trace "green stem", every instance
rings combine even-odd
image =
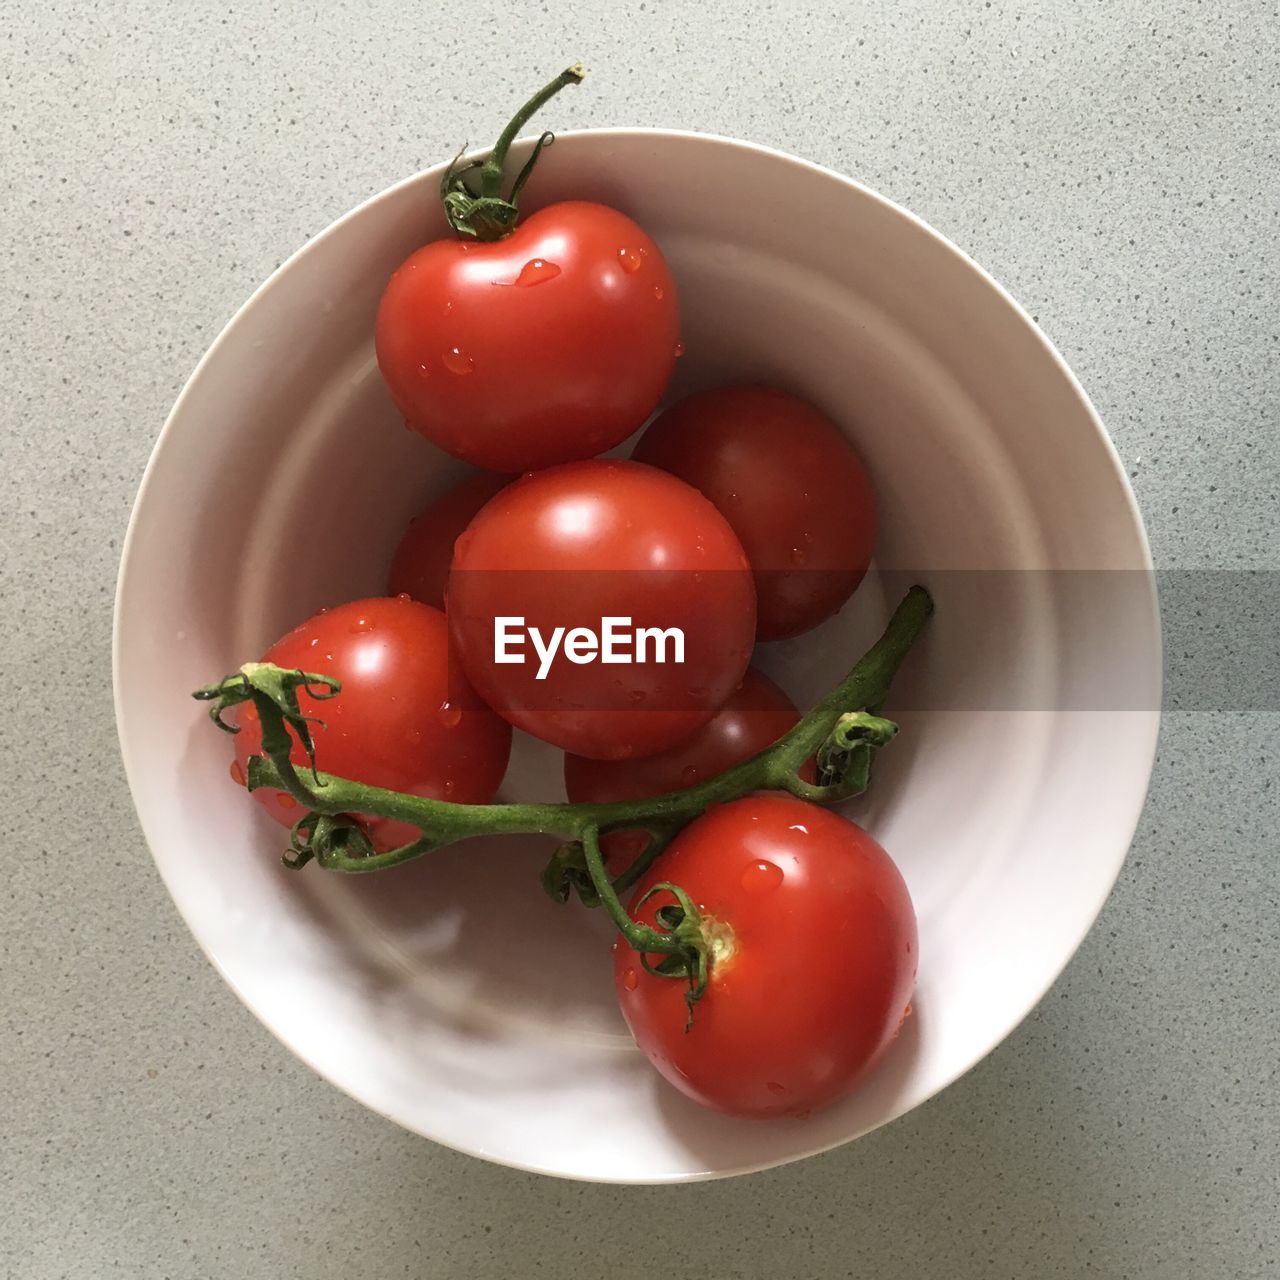
[[[549,132],[543,133],[507,196],[502,193],[505,176],[505,164],[510,147],[522,128],[542,106],[567,85],[580,83],[585,75],[581,64],[575,64],[559,74],[521,107],[505,127],[490,153],[483,161],[473,160],[460,164],[461,153],[444,173],[441,185],[441,197],[449,225],[460,235],[490,243],[509,235],[516,225],[520,194],[541,152],[555,137]],[[468,183],[469,175],[477,175],[476,182]]]
[[[633,949],[645,953],[679,954],[684,948],[673,934],[663,934],[631,917],[623,905],[605,867],[599,843],[599,831],[593,826],[588,825],[582,830],[581,837],[587,868],[602,905],[613,922]]]
[[[515,114],[501,133],[492,150],[480,169],[480,195],[488,197],[501,196],[505,163],[509,149],[526,123],[553,97],[568,85],[581,83],[585,73],[581,63],[576,63],[563,71],[528,100]]]
[[[293,828],[285,865],[297,870],[313,859],[329,870],[364,873],[402,863],[471,835],[520,833],[569,835],[543,873],[543,885],[560,902],[576,887],[583,901],[602,905],[649,975],[686,980],[687,1031],[691,1028],[695,1006],[708,989],[713,958],[708,926],[684,888],[667,881],[648,888],[637,909],[656,894],[668,894],[676,900],[653,913],[658,927],[634,919],[619,896],[638,880],[684,825],[710,807],[760,789],[785,789],[804,799],[829,804],[866,788],[872,754],[894,736],[897,726],[863,709],[881,704],[900,665],[933,609],[927,591],[912,587],[891,618],[883,635],[842,682],[788,733],[758,755],[694,787],[648,799],[604,804],[510,804],[464,805],[405,794],[317,772],[310,723],[298,704],[299,687],[320,700],[339,695],[340,683],[322,676],[263,663],[246,663],[239,672],[195,693],[195,698],[211,702],[210,717],[222,730],[239,732],[221,713],[244,702],[252,702],[259,716],[264,754],[249,759],[248,788],[282,788],[307,808]],[[615,880],[608,875],[600,845],[600,834],[623,829],[645,830],[651,841],[638,860]],[[420,837],[399,849],[375,855],[355,815],[373,815],[417,826]],[[799,769],[816,753],[822,786],[800,779]],[[311,767],[304,776],[291,761],[295,742],[304,749]]]
[[[853,792],[846,786],[815,787],[798,777],[798,770],[826,743],[842,718],[883,701],[894,675],[933,610],[928,592],[913,586],[891,618],[882,637],[854,667],[842,682],[789,732],[759,754],[691,788],[641,800],[588,804],[548,803],[467,805],[396,792],[323,773],[300,773],[289,760],[292,745],[285,723],[300,734],[307,726],[297,707],[297,687],[336,689],[336,682],[302,672],[284,672],[265,664],[248,664],[236,675],[196,693],[197,698],[216,700],[210,714],[225,729],[220,712],[241,702],[252,701],[258,711],[269,755],[251,758],[247,783],[251,790],[268,787],[286,790],[311,812],[331,816],[363,814],[409,823],[423,831],[422,839],[383,854],[351,854],[343,846],[314,848],[315,859],[326,869],[359,874],[388,868],[467,837],[488,834],[541,834],[567,836],[584,843],[612,830],[642,828],[654,833],[653,846],[642,855],[643,865],[624,872],[610,888],[615,896],[633,884],[679,829],[708,808],[758,789],[784,789],[802,798],[830,802]],[[876,717],[853,718],[885,724]]]

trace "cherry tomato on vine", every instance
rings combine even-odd
[[[566,753],[564,775],[567,798],[572,802],[600,803],[640,799],[691,787],[759,753],[795,726],[800,717],[791,701],[770,679],[754,668],[748,668],[739,686],[714,716],[692,735],[661,752],[637,760],[605,761]],[[616,831],[604,835],[601,847],[616,875],[644,849],[648,837],[639,832]],[[811,761],[799,771],[807,781],[815,781],[815,768]]]
[[[671,376],[679,338],[675,285],[659,247],[631,218],[605,205],[582,201],[553,203],[516,225],[518,196],[546,134],[507,197],[501,195],[507,149],[520,127],[557,89],[581,79],[580,68],[570,68],[530,101],[507,127],[488,159],[450,167],[443,188],[447,220],[462,239],[437,240],[412,253],[392,275],[380,303],[376,327],[376,353],[383,378],[408,425],[451,454],[491,470],[516,472],[592,456],[613,447],[642,425],[659,401]]]
[[[485,503],[512,480],[510,476],[481,472],[469,477],[436,499],[411,522],[393,557],[388,580],[388,595],[406,594],[421,602],[443,610],[445,588],[456,540]]]
[[[654,754],[696,731],[730,698],[748,665],[755,629],[754,587],[745,555],[727,522],[696,490],[663,472],[628,461],[582,461],[525,475],[490,500],[457,541],[448,587],[450,625],[463,669],[481,697],[511,723],[565,750],[602,760]]]
[[[301,711],[322,721],[311,725],[319,771],[402,792],[465,803],[486,803],[492,799],[506,770],[511,742],[510,727],[477,699],[450,659],[447,622],[442,612],[406,598],[372,598],[346,604],[314,615],[274,644],[261,660],[282,667],[335,677],[343,683],[340,694],[318,701],[303,688],[298,691]],[[240,709],[233,778],[243,783],[249,757],[261,751],[261,732],[256,716],[250,707]],[[361,821],[376,849],[387,850],[418,838],[417,828],[393,820],[369,818]],[[252,794],[275,820],[291,827],[303,813],[289,793],[258,789]],[[299,767],[308,763],[300,744],[290,756]]]
[[[860,827],[830,810],[778,793],[758,793],[712,808],[683,831],[638,885],[631,909],[634,917],[653,926],[656,912],[673,899],[663,890],[639,906],[647,890],[666,880],[683,887],[697,907],[713,947],[709,984],[686,1032],[685,980],[651,975],[622,939],[615,948],[615,983],[622,1011],[639,1046],[668,1081],[702,1104],[739,1116],[803,1115],[846,1094],[869,1070],[894,1038],[909,1010],[917,962],[916,920],[904,880],[884,850]]]
[[[645,432],[634,451],[633,458],[675,474],[703,492],[729,520],[746,551],[756,575],[759,639],[768,640],[800,634],[828,618],[843,605],[864,577],[873,552],[876,527],[875,503],[870,481],[858,457],[839,429],[815,408],[779,389],[743,384],[696,393],[665,411]]]

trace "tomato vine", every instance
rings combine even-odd
[[[265,787],[288,791],[305,809],[295,826],[284,864],[296,870],[314,860],[322,869],[364,874],[403,863],[465,838],[485,834],[545,834],[566,837],[543,873],[544,888],[561,902],[575,892],[588,905],[603,905],[628,943],[643,955],[663,957],[650,971],[689,980],[689,1009],[707,986],[708,950],[694,906],[676,885],[661,886],[676,900],[659,911],[660,930],[634,920],[620,900],[686,824],[710,807],[758,790],[784,790],[801,799],[829,806],[865,790],[874,754],[897,734],[896,724],[876,714],[899,668],[932,612],[932,600],[924,587],[911,587],[879,639],[837,686],[782,737],[760,753],[688,789],[644,799],[602,803],[461,804],[392,791],[318,771],[309,722],[299,707],[298,689],[319,700],[338,696],[340,683],[323,675],[252,662],[192,696],[211,703],[210,716],[222,730],[239,732],[222,714],[239,704],[252,703],[261,722],[263,754],[250,758],[246,782],[249,791]],[[639,858],[616,877],[609,876],[598,844],[602,834],[623,829],[647,832],[650,841]],[[365,814],[411,824],[422,833],[414,842],[377,854],[353,814]],[[807,782],[798,771],[816,755],[819,781]],[[296,737],[311,764],[300,769],[290,758]]]

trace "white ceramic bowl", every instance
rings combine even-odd
[[[917,906],[921,944],[916,1014],[870,1082],[849,1099],[805,1121],[737,1122],[696,1108],[662,1082],[632,1045],[615,1008],[606,951],[610,931],[600,914],[549,903],[535,879],[548,848],[537,840],[486,840],[393,871],[356,879],[280,868],[281,834],[228,778],[229,747],[188,693],[252,657],[318,606],[380,591],[391,551],[410,515],[459,468],[402,427],[378,378],[371,337],[377,299],[390,270],[424,239],[444,233],[434,169],[384,192],[339,221],[280,268],[229,323],[190,379],[158,441],[137,500],[122,560],[116,611],[115,692],[123,756],[143,827],[161,874],[200,945],[257,1017],[319,1073],[372,1108],[433,1140],[508,1165],[594,1181],[659,1182],[732,1174],[800,1158],[849,1140],[915,1107],[976,1063],[1024,1018],[1071,957],[1111,889],[1135,827],[1153,762],[1160,683],[1159,631],[1143,527],[1120,465],[1080,386],[1026,315],[971,261],[913,216],[844,177],[764,148],[718,138],[662,131],[614,130],[564,134],[540,162],[528,207],[567,197],[601,199],[632,213],[662,244],[680,287],[686,354],[675,389],[746,375],[800,390],[846,427],[869,465],[884,510],[879,565],[930,584],[939,610],[890,703],[905,727],[855,811],[900,863]],[[890,586],[876,578],[836,619],[808,637],[771,647],[766,664],[800,701],[832,684],[884,618]],[[520,743],[504,796],[560,795],[556,753]],[[1079,589],[1101,581],[1133,584],[1121,593]],[[1125,575],[1066,575],[1071,569],[1129,570]]]

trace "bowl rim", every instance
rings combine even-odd
[[[913,1104],[852,1135],[818,1143],[800,1152],[726,1168],[641,1177],[587,1175],[498,1156],[486,1150],[423,1132],[353,1092],[269,1022],[212,951],[175,894],[137,807],[135,729],[127,729],[122,689],[123,602],[128,588],[130,561],[142,509],[164,453],[171,448],[178,420],[201,380],[241,320],[285,273],[323,242],[376,205],[417,184],[440,177],[447,160],[402,178],[363,200],[295,249],[260,283],[226,321],[186,379],[153,444],[136,493],[121,549],[112,614],[112,687],[118,746],[137,819],[151,856],[174,905],[201,952],[262,1026],[327,1083],[397,1126],[454,1151],[517,1170],[572,1181],[620,1185],[656,1185],[715,1180],[763,1171],[820,1155],[871,1133],[937,1096],[993,1053],[1029,1016],[1061,976],[1097,920],[1118,879],[1144,811],[1156,759],[1164,678],[1163,642],[1154,565],[1145,523],[1121,458],[1090,398],[1067,362],[1022,305],[990,273],[951,240],[911,210],[837,170],[768,145],[698,130],[627,126],[573,129],[556,132],[561,144],[584,137],[618,140],[675,139],[781,162],[833,180],[909,223],[968,268],[979,285],[1014,312],[1071,390],[1104,453],[1128,514],[1146,583],[1141,603],[1151,655],[1156,709],[1137,713],[1147,719],[1147,738],[1140,757],[1144,779],[1116,823],[1117,839],[1112,872],[1101,879],[1072,945],[1026,1005],[1010,1015],[1002,1033],[979,1054],[936,1083]],[[537,135],[521,136],[512,149],[517,156],[534,144]],[[488,147],[466,151],[466,157],[487,155]]]

